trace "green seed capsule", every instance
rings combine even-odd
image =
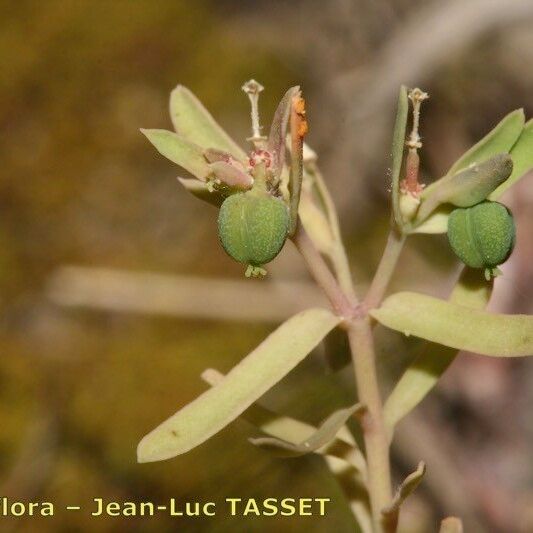
[[[264,190],[252,190],[242,193],[237,193],[227,198],[223,203],[220,210],[218,220],[218,230],[220,242],[227,253],[237,261],[249,265],[246,275],[258,275],[266,273],[260,267],[274,259],[281,250],[287,237],[289,222],[289,216],[287,207],[283,200],[274,197]]]
[[[485,268],[485,275],[488,279],[498,273],[497,266],[503,263],[510,255],[514,246],[515,238],[515,229],[513,217],[509,210],[503,205],[497,202],[486,201],[472,207],[455,209],[449,216],[448,225],[448,239],[455,254],[467,265],[473,268]]]

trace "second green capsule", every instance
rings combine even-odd
[[[497,202],[486,201],[472,207],[455,209],[450,215],[448,222],[448,238],[453,251],[467,266],[474,268],[485,269],[485,275],[488,280],[499,273],[497,266],[505,262],[512,252],[515,241],[515,226],[512,214],[504,205]]]

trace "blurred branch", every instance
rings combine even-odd
[[[352,116],[356,117],[360,114],[372,114],[385,103],[394,101],[398,88],[402,83],[413,84],[421,84],[445,63],[455,53],[463,49],[488,31],[505,26],[533,15],[533,3],[529,0],[507,0],[503,2],[488,0],[454,0],[446,2],[436,2],[423,9],[413,10],[413,16],[404,24],[400,25],[398,30],[375,56],[371,62],[372,66],[362,76],[359,70],[341,75],[335,82],[350,100],[357,102],[357,106],[352,106]],[[360,90],[358,97],[354,100],[353,89]]]
[[[175,316],[189,318],[267,322],[281,321],[303,309],[327,303],[313,284],[305,282],[287,281],[274,281],[255,283],[250,280],[238,281],[142,272],[131,272],[112,269],[69,266],[57,269],[48,280],[46,292],[51,301],[61,306],[98,309],[106,311]]]

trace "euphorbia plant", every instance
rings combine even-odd
[[[355,291],[335,208],[317,164],[317,155],[303,143],[307,128],[304,104],[299,87],[290,88],[279,103],[268,137],[262,135],[259,121],[258,100],[262,87],[252,79],[243,86],[252,104],[251,150],[248,154],[228,136],[191,92],[180,85],[170,95],[170,113],[176,131],[142,130],[159,152],[192,174],[196,179],[179,179],[182,185],[196,196],[220,208],[218,230],[222,247],[236,260],[246,265],[246,276],[265,276],[264,265],[278,254],[289,238],[303,257],[313,278],[330,301],[330,308],[311,308],[288,319],[225,376],[210,368],[202,376],[212,387],[145,436],[137,447],[139,462],[166,460],[198,446],[240,416],[255,424],[264,435],[250,442],[283,457],[313,453],[322,454],[333,474],[343,478],[343,488],[357,521],[364,532],[396,531],[401,503],[421,480],[425,470],[424,462],[393,492],[391,482],[389,452],[396,424],[426,396],[461,349],[489,356],[516,357],[533,354],[533,316],[486,313],[498,265],[507,259],[514,245],[515,229],[510,211],[497,201],[501,194],[533,166],[533,121],[525,122],[522,109],[511,113],[452,165],[447,174],[426,188],[419,180],[419,151],[422,145],[418,131],[421,105],[428,95],[417,88],[409,92],[401,86],[393,138],[391,227],[385,250],[367,294],[361,298]],[[256,402],[312,351],[334,327],[344,330],[349,339],[359,403],[332,413],[319,427],[267,410]],[[406,239],[414,233],[447,233],[454,253],[465,264],[448,301],[411,291],[385,295]],[[413,335],[427,340],[427,346],[405,371],[383,402],[377,377],[373,330],[376,321],[405,335]],[[358,419],[364,438],[364,450],[359,449],[345,422],[351,417]],[[412,130],[406,138],[410,99],[412,104]],[[352,477],[347,486],[346,473]]]

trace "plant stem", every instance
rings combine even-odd
[[[347,325],[348,337],[351,350],[359,401],[368,409],[361,421],[363,431],[368,469],[368,485],[374,529],[376,533],[383,531],[382,511],[390,502],[392,497],[389,452],[389,443],[383,417],[383,408],[377,378],[374,344],[369,316],[350,320]]]
[[[352,305],[349,298],[343,291],[325,262],[300,223],[293,239],[316,282],[324,291],[328,297],[334,310],[339,314],[346,317],[345,326],[347,330],[352,356],[359,401],[365,406],[367,410],[361,421],[364,436],[368,469],[368,489],[371,503],[373,524],[376,533],[384,531],[384,525],[382,521],[382,509],[389,505],[392,497],[389,456],[389,443],[384,421],[382,403],[377,378],[374,345],[369,316],[357,316],[356,308]]]
[[[394,271],[405,242],[406,236],[400,233],[393,228],[389,234],[386,246],[376,272],[364,301],[365,308],[368,310],[379,306],[384,296]]]
[[[310,272],[318,285],[322,288],[329,300],[334,311],[340,316],[349,317],[353,316],[354,309],[349,300],[339,285],[334,276],[307,233],[300,221],[298,224],[296,232],[292,239],[295,245],[306,262]]]

